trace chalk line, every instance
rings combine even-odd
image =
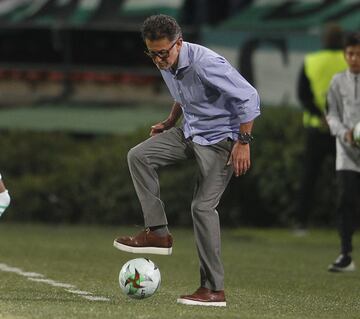
[[[10,266],[4,263],[0,263],[0,271],[14,273],[21,276],[25,277],[29,280],[32,281],[46,284],[54,287],[58,287],[63,288],[68,292],[79,296],[85,299],[93,301],[110,301],[110,298],[105,297],[101,296],[96,296],[89,292],[80,290],[74,285],[60,282],[47,278],[42,274],[34,272],[26,272],[19,268]]]

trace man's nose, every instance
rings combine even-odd
[[[154,59],[155,62],[161,62],[163,59],[160,57],[156,55]]]

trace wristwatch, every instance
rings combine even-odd
[[[239,133],[238,140],[241,144],[248,144],[255,138],[250,134],[252,133],[248,133],[246,132],[244,133]]]

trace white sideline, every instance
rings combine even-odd
[[[9,266],[5,264],[1,263],[0,264],[0,270],[6,272],[12,272],[25,277],[44,277],[43,275],[38,273],[32,272],[25,272],[18,268]]]
[[[56,287],[66,288],[65,291],[79,296],[85,299],[93,301],[110,301],[110,298],[105,297],[101,296],[95,296],[90,292],[80,290],[79,291],[75,285],[64,283],[58,282],[51,279],[47,279],[43,274],[32,272],[26,272],[19,268],[10,266],[4,263],[0,263],[0,271],[14,273],[25,277],[29,280],[33,281],[47,284],[51,286]]]
[[[56,287],[69,288],[73,288],[71,289],[77,288],[74,285],[58,282],[55,281],[50,279],[42,278],[34,278],[28,277],[28,280],[45,283],[52,286]]]

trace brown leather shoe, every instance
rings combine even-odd
[[[172,251],[172,247],[173,239],[170,233],[164,236],[159,236],[154,232],[147,228],[135,236],[128,236],[122,237],[115,239],[113,244],[115,248],[124,251],[134,253],[143,253],[165,255],[171,255]]]
[[[177,298],[177,303],[188,305],[192,305],[211,306],[225,307],[226,305],[225,295],[224,290],[216,291],[214,291],[204,287],[200,287],[196,292],[191,295],[182,295],[178,300]]]

